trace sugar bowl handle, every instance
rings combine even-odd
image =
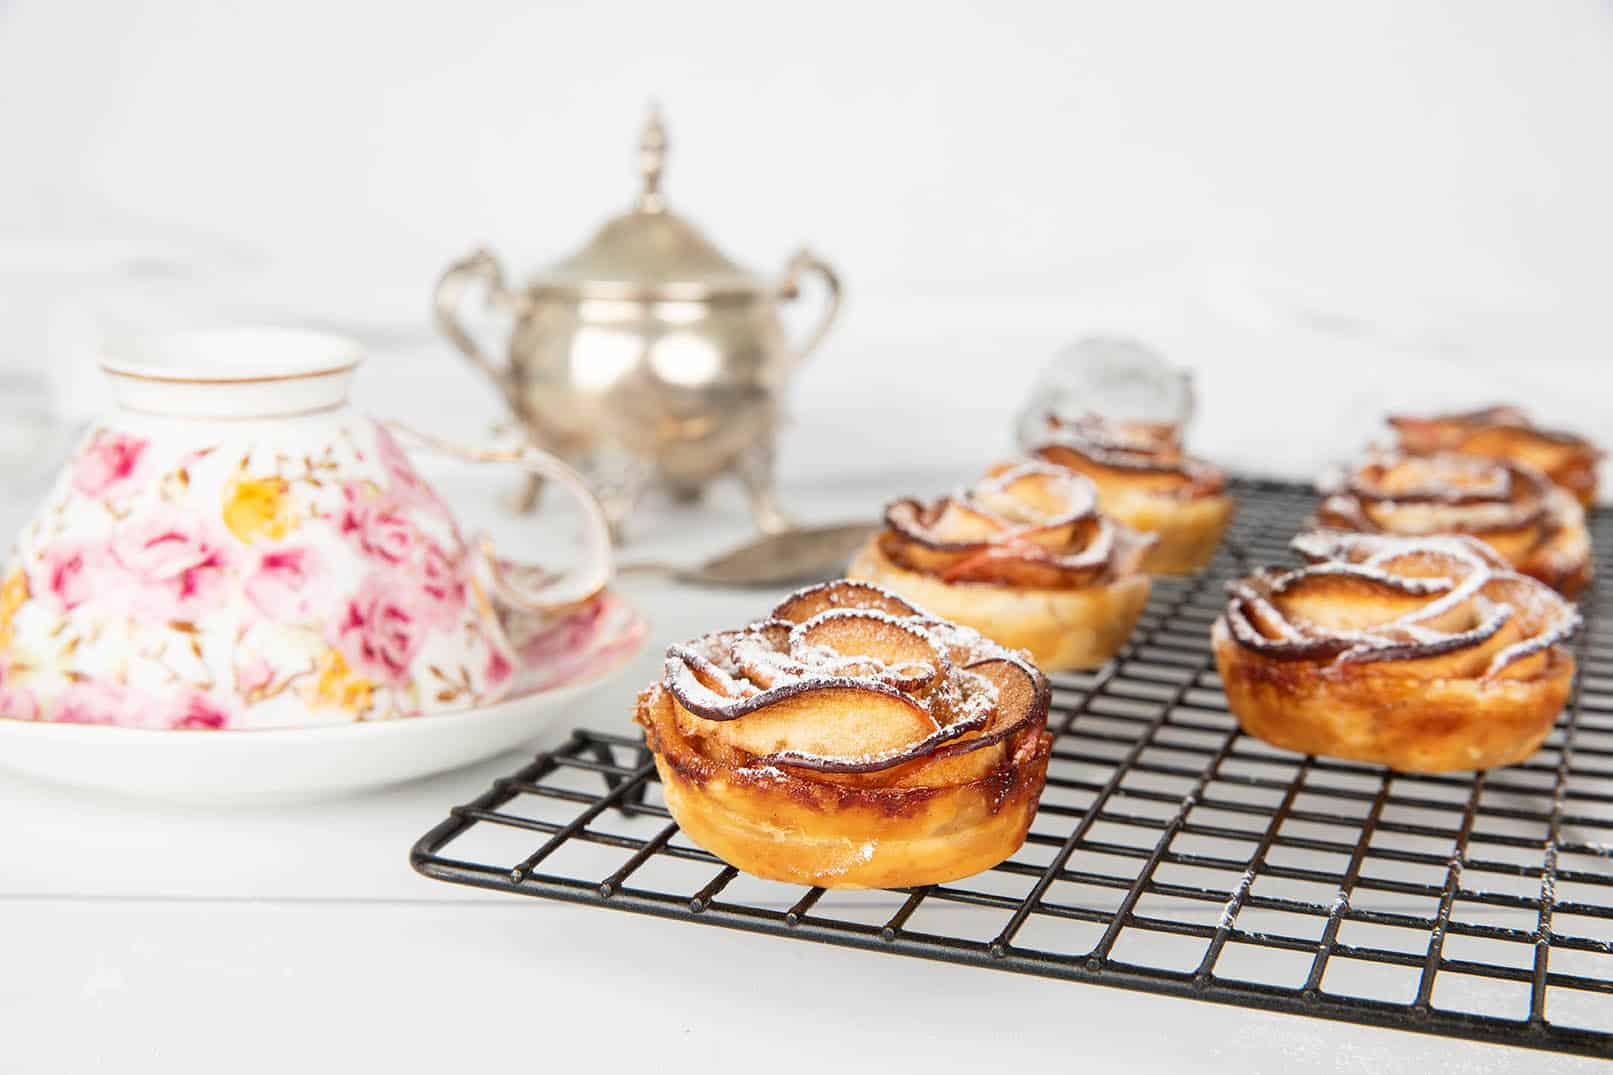
[[[502,269],[495,255],[485,248],[480,248],[450,264],[438,280],[433,297],[436,326],[459,351],[490,378],[513,406],[517,405],[513,375],[507,367],[496,364],[488,357],[461,324],[458,313],[461,298],[468,285],[480,283],[485,290],[489,306],[498,301],[506,294]]]
[[[476,448],[428,435],[396,422],[387,422],[385,426],[406,442],[470,462],[515,464],[534,476],[550,480],[572,496],[582,513],[584,545],[582,562],[566,573],[555,575],[533,566],[499,558],[490,538],[480,533],[469,541],[476,579],[488,594],[508,607],[531,613],[552,613],[586,602],[607,587],[613,572],[612,546],[608,524],[601,507],[578,473],[559,459],[528,444],[516,449]]]
[[[820,344],[835,320],[841,304],[842,290],[840,279],[831,266],[805,248],[795,254],[787,264],[777,292],[782,298],[793,299],[799,294],[801,280],[808,275],[817,275],[824,282],[826,294],[824,306],[817,323],[805,340],[793,353],[793,362],[798,363],[810,355]]]

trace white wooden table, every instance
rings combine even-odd
[[[509,1068],[585,1064],[604,1072],[645,1064],[664,1071],[939,1069],[1163,1072],[1461,1072],[1592,1071],[1593,1062],[835,948],[460,888],[423,879],[408,868],[407,849],[454,804],[470,799],[522,760],[514,756],[360,798],[279,808],[206,812],[101,797],[0,775],[0,1071],[252,1072]],[[650,643],[623,678],[576,713],[575,724],[622,730],[634,691],[654,675],[665,643],[755,615],[768,595],[683,590],[641,576],[623,585],[653,619]],[[744,532],[737,504],[724,495],[691,525],[658,530],[697,535],[642,542],[633,555],[689,556]],[[797,489],[793,501],[804,516],[823,520],[856,516],[903,486]]]

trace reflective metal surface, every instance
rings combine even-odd
[[[582,249],[535,276],[521,289],[510,288],[495,254],[478,249],[450,266],[438,282],[435,305],[438,326],[461,352],[496,383],[529,436],[539,445],[568,459],[588,475],[618,532],[645,490],[657,484],[680,498],[695,499],[712,479],[731,474],[744,483],[758,527],[771,532],[788,524],[773,495],[773,446],[782,394],[789,372],[819,344],[838,312],[841,282],[829,265],[803,249],[775,280],[759,277],[730,260],[685,219],[668,209],[661,188],[668,140],[658,114],[652,113],[639,143],[642,192],[633,208],[606,221]],[[462,299],[474,287],[515,320],[503,363],[484,353],[458,318]],[[779,317],[779,304],[797,299],[806,280],[815,275],[822,283],[825,304],[815,327],[802,342],[789,341]]]

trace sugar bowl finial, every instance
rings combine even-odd
[[[644,186],[638,204],[639,210],[647,212],[660,212],[664,210],[665,204],[660,188],[668,144],[666,133],[659,105],[652,100],[640,139],[639,147],[640,165]]]

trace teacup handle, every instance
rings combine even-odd
[[[516,609],[534,613],[550,613],[586,602],[606,588],[612,574],[612,547],[608,523],[601,507],[578,473],[561,460],[529,444],[515,450],[471,447],[420,432],[401,423],[387,422],[386,427],[407,441],[469,462],[508,463],[517,465],[530,474],[549,479],[571,495],[581,509],[584,522],[584,562],[563,575],[543,577],[536,585],[512,577],[497,555],[490,538],[479,533],[470,542],[477,578],[491,596]]]

